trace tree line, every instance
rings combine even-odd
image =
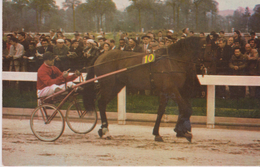
[[[56,5],[55,0],[3,0],[3,31],[19,31],[23,28],[27,32],[31,31],[36,32],[47,32],[51,29],[61,29],[67,32],[77,31],[82,32],[89,32],[94,31],[98,32],[101,30],[108,32],[118,31],[135,32],[140,32],[142,28],[146,31],[148,30],[173,29],[178,32],[182,30],[185,27],[190,27],[191,30],[198,32],[206,32],[223,30],[226,32],[231,32],[232,28],[241,30],[243,32],[255,31],[260,32],[260,8],[252,13],[250,13],[248,8],[243,9],[239,8],[231,15],[225,17],[218,15],[218,3],[214,0],[130,0],[131,4],[123,11],[117,10],[115,3],[111,0],[85,0],[85,2],[78,0],[64,0],[61,9]]]

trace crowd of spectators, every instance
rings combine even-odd
[[[93,64],[93,58],[98,56],[110,50],[118,49],[125,51],[149,53],[153,53],[160,48],[166,47],[182,39],[197,35],[185,27],[179,37],[173,30],[168,30],[167,32],[161,31],[157,33],[149,32],[143,35],[135,34],[129,37],[129,33],[121,33],[118,41],[119,45],[117,47],[115,39],[107,39],[105,33],[101,33],[97,36],[88,33],[82,34],[75,32],[74,37],[70,39],[65,37],[61,31],[50,30],[49,34],[39,34],[37,33],[33,35],[22,32],[15,32],[7,34],[3,41],[3,71],[22,71],[37,72],[38,68],[42,65],[43,61],[42,57],[44,53],[48,51],[53,53],[56,57],[55,64],[62,72],[71,68],[71,71],[80,70]],[[217,33],[213,31],[209,35],[205,36],[204,32],[200,32],[198,36],[206,39],[207,44],[211,48],[208,54],[204,54],[198,61],[198,64],[202,65],[207,72],[207,74],[226,75],[260,75],[260,62],[259,55],[260,41],[254,32],[250,32],[250,39],[246,41],[239,30],[235,30],[233,36],[227,37],[224,31]],[[246,92],[250,92],[250,96],[255,97],[256,87],[250,87]],[[228,91],[229,87],[226,87],[224,92]]]

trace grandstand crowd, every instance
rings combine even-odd
[[[18,32],[7,33],[3,41],[3,71],[23,71],[36,72],[43,62],[43,54],[48,51],[53,53],[56,57],[54,65],[62,71],[70,69],[72,71],[79,70],[85,67],[91,66],[93,58],[111,50],[117,49],[125,51],[149,53],[153,53],[160,48],[166,47],[182,39],[193,36],[199,36],[206,39],[207,45],[211,46],[209,52],[198,59],[198,73],[201,73],[201,67],[203,67],[204,73],[214,75],[260,75],[260,60],[259,55],[260,41],[256,36],[255,32],[251,32],[249,37],[246,40],[243,35],[239,30],[235,30],[232,36],[226,36],[224,30],[217,33],[213,31],[210,34],[206,35],[202,32],[196,34],[188,28],[184,28],[181,34],[174,33],[174,30],[160,31],[156,33],[150,32],[141,35],[136,34],[120,33],[120,38],[116,42],[116,38],[107,39],[105,33],[103,32],[95,36],[94,34],[87,33],[81,34],[76,31],[73,38],[68,38],[60,31],[50,30],[50,32],[46,34]],[[257,87],[242,87],[242,96],[246,96],[255,97],[257,93]],[[227,92],[232,92],[231,87],[222,88],[218,91],[221,97],[228,97]],[[237,96],[238,90],[234,90],[234,96]],[[21,89],[24,89],[25,85],[22,85]]]

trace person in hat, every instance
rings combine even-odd
[[[81,39],[80,33],[77,32],[79,31],[75,31],[74,35],[75,37],[71,40],[75,40],[79,42],[79,46],[83,48],[84,47],[84,43],[82,37]]]
[[[250,41],[252,38],[255,42],[256,48],[259,49],[260,47],[260,41],[257,37],[255,32],[251,31],[253,32],[250,32],[250,40],[249,38],[248,43],[250,43]]]
[[[144,35],[142,38],[143,43],[142,47],[142,51],[145,53],[150,53],[151,51],[150,40],[151,42],[151,37],[147,35]]]
[[[86,47],[83,52],[84,52],[84,67],[86,67],[90,66],[94,64],[94,60],[100,55],[100,51],[95,45],[95,41],[92,39],[88,39],[86,42]]]
[[[168,30],[166,36],[172,36],[174,32],[173,30]]]
[[[56,42],[56,46],[54,46],[53,51],[54,55],[57,57],[55,63],[56,66],[62,71],[64,71],[68,69],[69,65],[68,53],[69,48],[65,46],[64,42],[66,42],[62,39],[57,39]]]
[[[138,47],[138,43],[135,38],[130,38],[129,41],[129,46],[128,44],[129,48],[128,46],[127,51],[138,52],[142,52],[142,49],[139,45]]]
[[[43,54],[43,58],[44,62],[38,70],[37,75],[37,94],[38,98],[48,96],[56,92],[67,89],[66,88],[66,84],[68,86],[68,87],[72,87],[75,85],[72,81],[76,79],[79,75],[80,77],[80,73],[77,69],[73,75],[68,75],[68,71],[64,71],[62,72],[55,66],[54,65],[56,56],[52,53],[51,52],[47,52]],[[63,82],[68,82],[65,84],[66,83]]]

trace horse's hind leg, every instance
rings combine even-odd
[[[113,87],[111,87],[108,85],[104,86],[106,87],[102,86],[102,88],[104,88],[101,93],[101,97],[98,101],[98,106],[100,113],[101,120],[102,126],[101,124],[101,129],[99,129],[98,133],[100,137],[101,137],[106,134],[109,138],[111,136],[109,135],[108,134],[108,123],[106,113],[106,109],[107,105],[112,99],[116,97],[118,92],[125,86],[123,85],[113,85]]]
[[[153,135],[155,135],[155,141],[163,141],[162,137],[159,134],[159,129],[162,117],[165,112],[165,110],[168,100],[167,94],[161,93],[160,96],[160,102],[157,114],[157,117],[155,125],[153,131]]]

